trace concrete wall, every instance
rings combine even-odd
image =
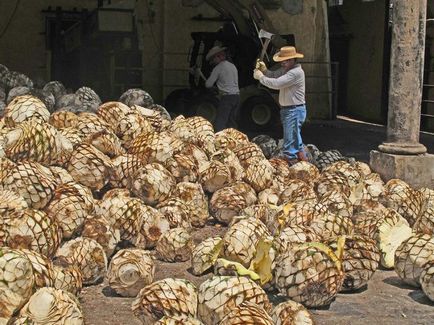
[[[202,21],[192,20],[191,18],[199,14],[205,17],[216,17],[218,14],[215,10],[205,3],[195,8],[187,7],[183,7],[181,1],[166,0],[164,1],[157,1],[155,9],[156,15],[155,20],[151,21],[145,21],[144,26],[144,31],[145,44],[149,44],[144,50],[144,57],[145,75],[144,88],[149,90],[156,100],[162,101],[171,91],[177,88],[188,87],[188,68],[189,70],[188,54],[189,50],[193,43],[191,38],[190,33],[194,31],[211,32],[217,31],[223,22],[209,21]]]
[[[163,0],[155,1],[139,0],[136,5],[138,18],[136,22],[143,37],[143,58],[144,74],[143,87],[160,103],[168,93],[176,88],[188,86],[188,69],[187,54],[192,43],[190,35],[191,31],[216,31],[223,23],[216,21],[200,21],[190,20],[194,16],[200,14],[206,17],[216,17],[218,12],[205,3],[194,8],[182,7],[182,0]],[[326,6],[326,0],[307,0],[303,2],[302,10],[297,15],[290,15],[281,10],[268,10],[268,14],[280,33],[294,34],[298,49],[305,54],[304,67],[307,77],[307,94],[309,117],[328,118],[330,109],[329,90],[329,69],[323,62],[328,62]],[[58,0],[54,1],[34,0],[22,0],[6,33],[0,40],[0,62],[13,70],[22,72],[33,78],[50,79],[49,70],[50,55],[45,48],[45,20],[41,10],[46,9],[49,2],[66,10],[86,8],[90,10],[94,9],[97,2],[90,0]],[[14,9],[15,1],[0,1],[0,31]],[[132,2],[127,0],[114,1],[115,5]]]
[[[308,117],[313,118],[327,119],[330,115],[330,94],[328,93],[330,85],[330,73],[328,64],[323,64],[329,61],[328,36],[327,13],[327,3],[323,0],[305,0],[303,3],[303,9],[299,14],[295,15],[288,14],[281,9],[267,11],[277,30],[282,34],[294,34],[297,49],[305,55],[301,62],[306,74],[306,93],[308,109]]]
[[[16,12],[9,26],[4,35],[0,39],[0,63],[6,65],[9,69],[21,72],[26,74],[33,79],[41,78],[49,81],[47,65],[50,56],[45,47],[45,19],[40,10],[47,9],[50,1],[38,0],[21,0]],[[97,3],[96,1],[82,0],[57,0],[51,2],[55,6],[60,6],[66,10],[71,10],[75,7],[79,9],[82,8],[94,9]],[[15,7],[16,1],[14,0],[0,1],[0,30],[3,30]]]
[[[377,0],[372,2],[352,1],[344,1],[344,5],[339,8],[343,18],[348,25],[348,29],[352,35],[349,44],[349,54],[347,108],[348,113],[361,119],[376,122],[383,122],[381,113],[383,82],[383,71],[385,8],[385,0]]]

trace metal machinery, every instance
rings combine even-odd
[[[81,10],[64,10],[60,7],[53,8],[49,7],[42,11],[46,19],[46,30],[45,34],[47,47],[51,55],[51,59],[49,63],[50,74],[51,80],[59,80],[70,87],[76,89],[84,85],[90,87],[96,91],[103,100],[114,98],[129,88],[142,87],[143,72],[142,61],[142,53],[138,47],[132,9],[117,9],[105,8],[99,3],[98,7],[93,11]]]
[[[221,1],[207,0],[206,2],[215,8],[225,20],[223,25],[218,32],[193,32],[191,36],[193,40],[193,45],[189,53],[189,59],[190,67],[199,66],[205,75],[209,75],[212,68],[206,60],[205,55],[211,47],[218,44],[227,47],[230,59],[237,67],[239,74],[240,95],[241,99],[238,120],[238,128],[244,131],[261,131],[277,136],[280,129],[275,127],[279,122],[279,108],[276,101],[277,92],[271,92],[267,88],[259,86],[253,78],[252,73],[257,58],[262,49],[262,42],[258,35],[259,30],[263,29],[276,34],[276,30],[267,16],[263,7],[258,1],[235,1],[227,0]],[[211,121],[215,118],[218,100],[215,92],[205,88],[204,81],[190,74],[189,79],[190,88],[178,89],[168,95],[165,102],[166,109],[175,114],[183,114],[187,116],[196,115],[204,116]],[[264,59],[269,67],[272,63],[272,54],[280,47],[286,45],[294,45],[294,39],[293,35],[275,35],[268,48]]]

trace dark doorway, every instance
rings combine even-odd
[[[334,74],[337,79],[334,84],[338,86],[333,90],[337,92],[337,107],[335,110],[334,115],[346,115],[347,111],[347,94],[348,74],[349,44],[351,39],[351,35],[347,30],[347,25],[341,14],[340,15],[339,7],[335,6],[336,7],[329,7],[328,15],[329,25],[330,58],[332,62],[337,62],[336,69]]]

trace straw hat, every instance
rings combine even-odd
[[[214,46],[208,52],[206,56],[206,60],[208,61],[217,54],[221,52],[226,50],[226,47]]]
[[[303,54],[299,53],[297,53],[296,48],[292,46],[284,46],[286,47],[282,47],[279,52],[278,52],[273,56],[273,60],[277,62],[279,62],[295,58],[303,58],[304,56]]]

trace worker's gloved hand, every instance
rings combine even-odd
[[[258,80],[262,77],[264,76],[263,71],[262,73],[259,69],[255,69],[253,74],[253,78],[257,80]]]
[[[264,73],[265,73],[266,70],[267,72],[267,67],[265,63],[261,60],[258,59],[256,62],[256,64],[255,68],[259,70]]]

